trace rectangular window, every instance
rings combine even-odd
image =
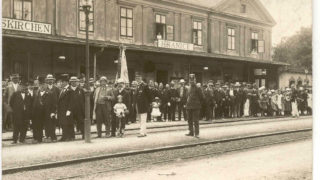
[[[246,6],[247,5],[243,4],[241,6],[241,13],[246,13]]]
[[[235,50],[235,29],[232,28],[228,28],[228,50]]]
[[[258,33],[256,32],[252,32],[251,37],[251,52],[258,52]]]
[[[193,24],[193,43],[197,45],[202,45],[202,22],[196,21],[194,21]]]
[[[166,23],[166,16],[164,15],[156,14],[156,39],[167,39],[166,32],[167,34]]]
[[[82,6],[83,6],[82,1],[83,0],[79,0],[79,30],[81,31],[85,31],[86,29],[86,17],[85,12]],[[88,18],[89,16],[89,24],[88,28],[89,32],[93,32],[94,30],[94,3],[93,3],[94,1],[93,0],[88,2],[92,3],[90,5],[91,7],[90,8]]]
[[[174,41],[174,26],[172,25],[167,25],[166,29],[167,35],[167,40]]]
[[[265,49],[265,45],[263,44],[266,43],[262,40],[259,40],[258,43],[258,52],[260,53],[264,53]]]
[[[13,18],[18,19],[27,20],[31,21],[32,19],[32,0],[14,0],[14,11]]]
[[[127,8],[121,7],[120,10],[120,35],[126,37],[133,37],[133,10],[131,8]]]

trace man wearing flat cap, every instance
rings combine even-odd
[[[201,88],[197,87],[196,84],[195,74],[190,74],[189,77],[190,89],[189,87],[187,98],[186,107],[188,115],[187,114],[188,119],[189,133],[185,135],[190,136],[194,136],[197,138],[199,138],[199,121],[200,115],[199,117],[201,104],[203,102],[204,98]]]
[[[106,132],[106,137],[111,137],[110,130],[111,130],[112,112],[112,104],[115,99],[114,93],[112,87],[108,86],[107,85],[108,79],[104,76],[103,75],[100,79],[100,86],[95,90],[94,95],[94,104],[93,115],[93,119],[95,119],[97,123],[97,128],[98,138],[100,138],[101,136],[102,123],[103,125],[104,123]]]
[[[185,80],[183,79],[181,79],[179,83],[180,85],[178,89],[179,96],[178,99],[178,118],[180,122],[181,120],[181,114],[183,113],[184,120],[186,121],[187,119],[187,115],[186,111],[185,106],[187,99],[187,90],[185,86]]]

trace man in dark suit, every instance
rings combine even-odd
[[[43,77],[39,77],[39,89],[36,93],[34,98],[32,110],[33,110],[33,117],[32,119],[34,138],[37,142],[42,142],[43,134],[43,130],[45,127],[45,131],[49,134],[47,134],[51,139],[51,141],[56,141],[55,127],[55,123],[53,119],[55,115],[56,109],[56,99],[54,94],[48,90],[45,83],[44,84],[44,79]]]
[[[202,90],[198,87],[196,87],[196,81],[195,76],[194,74],[190,74],[189,77],[190,89],[188,90],[188,94],[187,98],[186,107],[188,115],[187,114],[188,119],[189,133],[185,135],[190,136],[194,136],[197,138],[199,138],[199,116],[201,104],[202,103],[204,98],[203,95]]]
[[[70,90],[70,100],[67,112],[66,111],[66,116],[69,117],[72,122],[77,124],[80,131],[82,135],[82,139],[84,139],[84,127],[85,107],[85,102],[84,90],[78,86],[79,80],[77,77],[73,76],[74,77],[71,77],[69,81],[70,83],[69,92]],[[74,130],[74,126],[72,126],[72,131],[70,128],[69,130],[72,141],[75,137]]]
[[[167,102],[169,109],[169,121],[175,121],[175,114],[176,110],[177,102],[179,95],[177,90],[174,86],[174,82],[171,82],[170,85],[170,89],[168,91],[168,104]]]
[[[46,80],[47,88],[48,92],[52,93],[54,97],[54,105],[56,108],[54,109],[57,109],[58,104],[58,100],[60,92],[60,89],[54,85],[55,78],[54,78],[52,74],[48,74],[46,78]],[[52,124],[56,127],[58,126],[59,128],[59,122],[56,117],[56,113],[58,112],[55,112],[55,116],[51,118],[54,124]],[[49,137],[48,130],[45,131],[46,137]]]
[[[31,98],[29,94],[27,92],[27,87],[25,86],[20,86],[20,89],[12,94],[11,98],[9,103],[12,108],[13,112],[13,144],[16,144],[19,138],[19,142],[23,143],[25,140],[28,125],[29,121],[31,118]]]
[[[148,111],[150,107],[150,101],[151,103],[149,88],[143,81],[141,76],[137,76],[136,79],[138,83],[138,85],[136,97],[136,105],[138,117],[140,121],[140,135],[137,137],[143,137],[147,136],[146,128],[147,114]]]
[[[68,141],[72,139],[74,134],[73,122],[72,122],[70,118],[70,113],[68,117],[67,114],[67,112],[69,108],[70,100],[70,94],[71,92],[69,86],[69,75],[65,74],[63,74],[61,78],[61,86],[62,88],[59,95],[58,104],[58,114],[59,124],[61,125],[62,129],[62,139],[61,137],[60,141]]]
[[[214,94],[212,93],[214,93],[212,88],[213,84],[210,82],[209,82],[206,89],[204,89],[204,96],[206,97],[204,101],[205,103],[205,113],[206,121],[212,120],[213,116],[213,110],[214,102],[214,98],[213,100]]]
[[[183,113],[184,120],[186,121],[187,119],[187,115],[186,111],[185,106],[187,99],[187,90],[185,86],[185,82],[184,79],[181,79],[180,82],[180,87],[178,89],[179,96],[178,99],[178,118],[180,122],[181,120],[181,114]]]

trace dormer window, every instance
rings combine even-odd
[[[241,13],[246,13],[246,5],[245,4],[241,4]]]

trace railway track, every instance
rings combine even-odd
[[[45,169],[70,165],[75,165],[81,163],[86,163],[94,161],[104,160],[113,158],[117,158],[128,157],[138,155],[147,154],[165,151],[176,150],[209,145],[229,143],[234,143],[245,140],[257,139],[258,138],[272,137],[284,135],[290,135],[302,133],[307,133],[307,135],[301,136],[297,138],[294,138],[265,143],[257,145],[240,147],[232,149],[221,151],[209,153],[200,154],[189,156],[181,157],[181,159],[187,159],[199,157],[225,153],[255,148],[277,144],[285,143],[300,140],[307,139],[312,136],[308,133],[312,131],[312,128],[307,128],[305,129],[300,129],[285,131],[281,131],[269,133],[262,133],[258,134],[225,139],[204,141],[195,143],[191,143],[164,147],[147,149],[111,154],[106,154],[98,156],[94,156],[85,158],[74,159],[70,160],[39,164],[27,166],[17,167],[5,169],[2,170],[2,174],[5,175],[12,174],[25,171],[29,171]],[[99,171],[92,173],[87,173],[57,178],[58,179],[69,179],[88,176],[88,175],[93,174],[106,173],[106,172],[123,170],[132,168],[135,166],[127,166],[125,167],[120,167],[118,168]],[[171,159],[168,159],[151,163],[152,164],[157,164],[174,161],[177,159],[175,158]]]
[[[215,124],[227,124],[237,122],[252,122],[250,121],[259,122],[268,120],[279,119],[283,119],[288,120],[286,119],[291,119],[290,117],[276,116],[271,118],[269,117],[264,117],[248,118],[244,119],[244,118],[227,119],[219,120],[215,120],[211,122],[210,121],[206,122],[200,122],[200,125],[203,126],[207,126]],[[184,124],[165,125],[161,126],[153,126],[146,128],[151,130],[160,129],[183,127],[187,127],[188,125],[186,121]],[[127,130],[126,128],[126,133],[130,133],[129,134],[136,131],[139,131],[139,128],[128,128]],[[76,137],[78,137],[74,140],[83,140],[81,139],[81,135],[80,133],[76,133]],[[14,141],[13,140],[12,138],[5,138],[1,140],[4,142],[10,141]],[[98,132],[95,131],[91,132],[91,135],[96,135],[97,133]],[[306,116],[304,117],[299,117],[302,118],[309,118],[313,116]],[[31,136],[27,136],[26,139],[32,139],[32,137]],[[57,134],[57,138],[61,137],[62,136],[61,134]],[[102,133],[105,133],[105,131],[102,131]]]

